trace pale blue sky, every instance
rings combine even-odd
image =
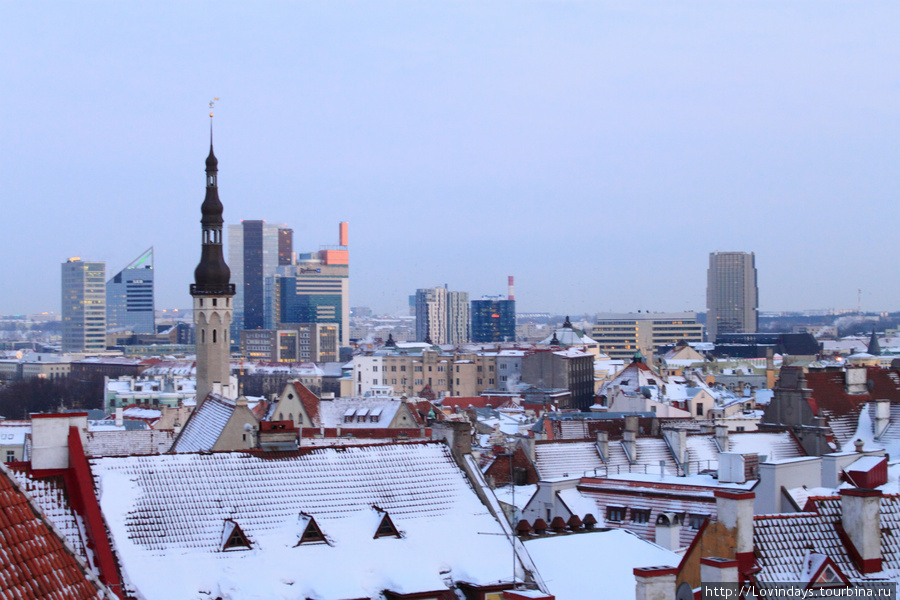
[[[157,307],[189,307],[188,287],[198,258],[208,125],[207,102],[217,95],[216,144],[226,222],[260,218],[294,227],[296,250],[336,243],[338,221],[351,222],[351,304],[400,311],[415,288],[445,284],[473,295],[505,293],[506,275],[516,275],[518,310],[580,313],[607,310],[703,310],[709,251],[756,251],[762,310],[855,307],[860,287],[865,310],[897,310],[900,295],[895,208],[900,185],[900,5],[896,1],[836,2],[216,2],[0,2],[0,281],[0,314],[59,310],[59,264],[70,256],[106,261],[111,275],[152,244],[156,248]]]

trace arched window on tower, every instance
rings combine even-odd
[[[212,343],[214,343],[214,345],[217,341],[217,330],[213,329],[212,334]]]
[[[201,343],[204,344],[205,344],[205,329],[201,329]]]

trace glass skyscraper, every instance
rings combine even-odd
[[[475,343],[502,342],[510,342],[515,341],[516,318],[515,301],[501,296],[493,297],[486,296],[471,302],[471,341]]]
[[[149,334],[155,333],[154,275],[153,249],[152,247],[135,259],[126,267],[106,282],[107,331],[128,331]]]

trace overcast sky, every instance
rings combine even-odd
[[[351,305],[367,305],[378,311],[402,311],[414,289],[444,284],[472,295],[506,293],[506,275],[516,275],[518,311],[569,312],[704,309],[709,251],[755,251],[763,311],[856,307],[859,287],[864,310],[899,310],[900,290],[897,209],[900,172],[900,4],[896,0],[855,2],[439,2],[2,2],[0,21],[0,314],[59,310],[60,264],[71,256],[106,261],[109,277],[151,245],[156,249],[157,308],[190,307],[189,287],[200,252],[200,217],[208,139],[208,101],[219,96],[214,125],[226,223],[255,218],[292,226],[297,251],[337,243],[338,221],[350,221]]]

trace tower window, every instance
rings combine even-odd
[[[212,300],[212,304],[213,306],[217,306],[217,298],[213,298]]]
[[[206,342],[205,337],[205,329],[202,329],[201,332],[201,343],[205,343]]]
[[[217,341],[217,330],[213,329],[212,336],[212,343],[214,343],[214,345]]]

